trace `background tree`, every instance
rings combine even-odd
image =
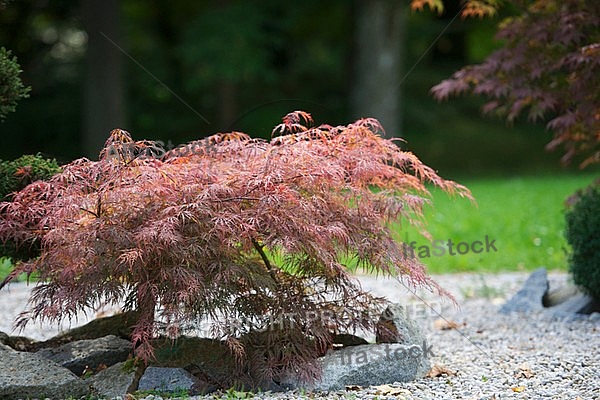
[[[351,100],[352,112],[355,118],[372,117],[378,119],[386,131],[393,135],[397,132],[401,132],[401,110],[400,103],[401,95],[400,80],[403,63],[402,56],[406,32],[406,22],[408,7],[403,1],[395,0],[361,0],[355,2],[355,28],[353,33],[354,43],[354,80],[350,94]]]
[[[125,126],[125,106],[122,59],[124,56],[117,46],[122,45],[121,34],[121,15],[118,0],[106,0],[101,2],[90,0],[81,0],[82,25],[86,33],[87,48],[85,58],[85,80],[83,95],[82,136],[83,154],[87,157],[95,157],[102,148],[105,141],[106,133],[113,129]]]
[[[30,88],[24,86],[19,76],[21,72],[20,67],[15,56],[11,56],[11,51],[4,48],[5,47],[0,47],[0,121],[3,121],[9,112],[14,112],[18,101],[29,96]]]
[[[146,137],[175,145],[219,131],[242,131],[266,138],[271,137],[267,127],[276,124],[280,116],[292,109],[307,109],[318,119],[338,124],[353,118],[358,55],[355,41],[361,15],[358,3],[336,0],[326,2],[311,0],[290,4],[269,0],[257,4],[243,0],[221,2],[176,0],[149,4],[140,0],[122,0],[112,15],[119,20],[120,40],[112,40],[128,54],[121,53],[122,89],[114,91],[109,102],[103,101],[95,117],[109,114],[109,108],[118,105],[123,91],[127,97],[122,112],[129,130],[142,133]],[[428,90],[462,65],[480,62],[500,44],[492,42],[491,37],[499,18],[510,13],[518,16],[519,10],[508,7],[500,10],[497,17],[481,19],[453,18],[463,4],[453,0],[442,11],[404,12],[405,35],[387,35],[389,45],[404,49],[396,70],[390,69],[388,79],[397,89],[380,87],[379,98],[389,97],[380,107],[397,100],[398,112],[385,113],[401,120],[402,131],[387,128],[389,136],[402,136],[411,150],[446,175],[475,176],[556,171],[560,169],[551,153],[530,151],[546,143],[542,126],[526,125],[517,130],[507,128],[502,120],[480,119],[481,100],[476,97],[440,105],[429,96]],[[0,15],[0,40],[18,59],[23,69],[22,80],[32,86],[31,97],[21,101],[17,110],[0,128],[3,144],[0,148],[0,158],[9,159],[39,152],[64,164],[84,154],[83,127],[90,124],[85,98],[91,85],[86,59],[98,67],[103,61],[91,56],[99,33],[86,27],[82,0],[64,0],[59,2],[18,1],[10,3]],[[120,85],[109,84],[105,79],[118,80],[118,73],[100,79],[104,91]],[[376,112],[371,109],[358,113],[363,116]],[[377,18],[378,23],[386,24],[389,20]],[[105,37],[100,35],[105,44],[113,46]]]
[[[24,86],[19,76],[22,72],[15,56],[11,56],[11,51],[0,46],[0,121],[4,121],[6,115],[10,112],[14,112],[18,101],[29,96],[30,88]],[[0,12],[5,8],[9,1],[0,1]]]

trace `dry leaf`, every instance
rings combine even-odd
[[[447,330],[456,329],[460,326],[457,322],[440,318],[439,318],[434,321],[434,328],[435,328],[439,330]]]
[[[386,384],[384,385],[376,386],[374,387],[376,390],[375,394],[378,395],[392,396],[405,395],[410,394],[410,391],[409,391],[405,389],[394,387]]]
[[[448,369],[448,368],[436,364],[431,368],[425,376],[426,377],[432,378],[437,377],[444,375],[449,376],[455,376],[457,372]]]
[[[524,363],[519,366],[519,371],[515,372],[515,377],[520,378],[526,378],[528,379],[534,376],[534,374],[529,367],[527,363]]]
[[[521,386],[519,387],[514,387],[510,389],[514,392],[518,392],[519,393],[524,391],[525,389],[525,388]]]

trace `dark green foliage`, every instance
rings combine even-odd
[[[567,226],[565,234],[568,242],[571,247],[571,253],[569,259],[569,269],[576,284],[582,287],[595,298],[600,299],[600,180],[596,180],[592,185],[578,192],[569,199],[566,217]]]
[[[8,201],[12,198],[12,194],[21,190],[31,183],[38,180],[45,180],[62,171],[55,159],[47,159],[39,155],[24,155],[12,161],[0,161],[0,201]],[[5,243],[0,243],[0,256],[9,256],[16,260],[27,260],[38,254],[38,245],[34,243],[29,243],[29,245],[17,247],[11,240]]]
[[[20,73],[22,72],[15,56],[11,56],[11,50],[6,50],[4,47],[0,47],[0,120],[4,120],[7,114],[15,111],[16,105],[18,100],[29,97],[30,88],[24,86],[19,76]]]

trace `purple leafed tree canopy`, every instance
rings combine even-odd
[[[554,132],[554,138],[546,147],[551,150],[563,146],[565,153],[562,160],[566,165],[577,155],[584,156],[581,167],[600,161],[600,2],[593,0],[519,0],[513,4],[522,11],[520,15],[508,18],[501,25],[496,37],[504,44],[480,64],[464,67],[448,79],[435,86],[432,91],[436,99],[446,99],[452,95],[469,92],[489,98],[489,102],[482,107],[484,112],[506,117],[510,122],[525,114],[530,121],[547,120],[547,127]]]

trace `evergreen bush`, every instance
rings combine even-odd
[[[0,121],[4,120],[8,113],[15,111],[17,101],[23,98],[29,97],[30,88],[24,86],[19,76],[20,73],[22,72],[15,56],[11,56],[11,51],[4,48],[5,47],[0,47]]]
[[[586,188],[578,191],[567,201],[566,224],[565,237],[570,246],[569,269],[575,283],[586,290],[593,297],[600,300],[600,179]]]

